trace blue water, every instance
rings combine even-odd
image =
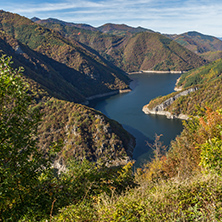
[[[133,156],[134,159],[137,160],[137,165],[142,164],[150,158],[152,152],[151,148],[147,145],[147,141],[152,142],[155,138],[155,134],[164,134],[161,138],[165,145],[169,145],[171,140],[175,138],[182,130],[182,120],[170,120],[163,116],[151,115],[147,115],[142,112],[142,107],[146,104],[148,104],[150,100],[156,97],[161,95],[165,95],[173,92],[177,78],[181,75],[173,74],[135,74],[129,76],[133,80],[130,85],[132,91],[128,93],[120,94],[101,100],[96,102],[93,107],[106,115],[122,124],[125,129],[133,135],[136,139],[136,145]]]

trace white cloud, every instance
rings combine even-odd
[[[220,20],[222,22],[222,2],[214,0],[137,0],[139,1],[131,0],[101,0],[103,1],[95,0],[77,0],[73,1],[69,0],[61,0],[54,4],[46,3],[38,4],[38,0],[36,4],[26,4],[24,3],[14,4],[10,6],[5,3],[5,9],[29,17],[29,18],[35,16],[42,18],[54,17],[63,20],[72,22],[87,23],[94,26],[98,26],[108,22],[119,23],[124,23],[135,26],[143,26],[157,31],[169,33],[181,33],[188,30],[196,30],[208,34],[222,36]]]

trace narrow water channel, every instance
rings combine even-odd
[[[125,129],[133,135],[136,139],[136,145],[133,158],[136,160],[136,165],[138,166],[142,164],[149,159],[152,151],[147,145],[147,141],[150,142],[155,139],[155,134],[164,134],[161,138],[165,145],[169,145],[171,140],[175,138],[182,130],[182,120],[170,120],[163,116],[151,115],[147,115],[142,112],[142,107],[146,104],[152,99],[158,96],[167,94],[173,92],[175,84],[177,79],[181,75],[177,74],[134,74],[129,76],[133,80],[130,86],[132,91],[128,93],[120,94],[104,99],[94,101],[93,107],[106,115],[110,118],[115,120],[122,124]]]

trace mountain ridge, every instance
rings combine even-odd
[[[104,27],[113,31],[110,33],[102,33],[99,31],[89,31],[73,28],[60,23],[51,23],[46,21],[41,24],[48,28],[51,28],[59,32],[70,41],[76,40],[98,51],[101,55],[120,68],[127,72],[131,72],[138,71],[142,69],[151,70],[173,70],[184,71],[205,64],[206,61],[193,53],[182,47],[180,45],[158,33],[152,32],[142,29],[142,33],[140,30],[135,31],[135,28],[124,25],[106,24]],[[112,32],[122,32],[122,35],[114,35]],[[130,33],[125,31],[129,29],[133,32]],[[173,52],[173,57],[170,56]]]
[[[205,35],[201,33],[194,31],[190,31],[179,35],[166,35],[179,43],[185,46],[191,50],[196,52],[197,53],[201,53],[211,51],[221,51],[222,49],[222,41],[220,40],[216,37],[208,35]]]

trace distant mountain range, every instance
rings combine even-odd
[[[133,27],[128,26],[124,24],[116,24],[108,23],[101,26],[97,28],[87,24],[82,24],[65,22],[57,19],[51,18],[43,20],[42,20],[38,18],[34,17],[30,20],[39,24],[51,23],[52,24],[61,24],[59,25],[74,27],[86,30],[97,31],[99,31],[103,33],[118,35],[124,35],[128,33],[136,33],[149,31],[150,32],[154,32],[152,30],[140,27],[135,28]]]
[[[207,63],[204,59],[183,47],[179,44],[164,36],[151,30],[146,29],[139,27],[135,28],[124,25],[110,24],[106,24],[100,27],[95,30],[86,28],[85,27],[72,23],[66,23],[55,19],[39,20],[34,19],[32,20],[46,27],[57,31],[71,42],[76,41],[80,42],[90,47],[99,52],[101,56],[102,56],[120,68],[127,72],[132,72],[142,70],[189,70],[200,66]]]
[[[77,102],[85,102],[87,98],[92,96],[116,91],[124,89],[128,89],[130,81],[125,72],[132,72],[142,70],[191,70],[207,63],[206,60],[177,43],[182,38],[193,41],[197,45],[199,38],[203,48],[198,47],[199,51],[210,53],[214,50],[214,57],[220,56],[219,50],[222,48],[220,40],[194,32],[185,34],[180,36],[168,36],[172,39],[148,29],[139,27],[135,28],[124,25],[106,24],[100,27],[96,28],[86,24],[79,24],[69,23],[54,19],[41,20],[37,18],[30,20],[17,14],[0,11],[0,32],[1,50],[5,53],[12,56],[16,63],[24,67],[26,76],[40,84],[49,94],[61,99]],[[184,44],[192,49],[191,44]]]
[[[172,39],[183,46],[201,56],[206,59],[210,61],[213,61],[219,58],[222,58],[221,56],[222,50],[222,43],[221,39],[212,36],[206,35],[196,32],[192,31],[194,32],[188,32],[183,34],[177,35],[164,35]]]
[[[208,60],[213,61],[221,57],[222,45],[222,38],[217,38],[213,36],[206,35],[193,31],[187,32],[179,35],[173,34],[162,34],[165,36],[175,41],[186,48]],[[55,19],[48,19],[44,20],[33,18],[33,21],[48,27],[56,29],[61,31],[61,27],[56,27],[56,24],[60,24],[62,26],[70,26],[82,29],[94,31],[94,32],[99,31],[105,34],[109,34],[119,36],[130,36],[133,34],[144,32],[156,33],[155,31],[141,27],[136,28],[128,26],[124,24],[113,24],[111,23],[105,24],[97,28],[91,26],[86,24],[81,24],[69,23],[65,22]],[[66,32],[66,36],[78,37],[73,35],[69,32],[73,32],[73,30],[64,30],[63,28],[62,32]],[[77,39],[85,44],[89,44],[89,42],[85,42],[82,37]],[[95,47],[98,52],[102,49],[99,47]],[[215,53],[209,53],[213,51]],[[101,40],[101,35],[100,38]]]
[[[200,33],[196,32],[192,31],[194,32],[188,32],[183,34],[177,35],[165,35],[170,38],[187,48],[196,53],[202,53],[212,51],[212,52],[217,51],[221,51],[222,49],[222,41],[215,37],[207,35],[204,35]]]
[[[24,17],[14,14],[0,11],[1,37],[2,44],[5,44],[5,53],[11,55],[16,59],[18,59],[27,70],[26,74],[30,77],[31,73],[33,79],[45,87],[53,91],[64,99],[79,102],[84,102],[87,97],[97,94],[110,92],[116,90],[128,88],[129,79],[125,74],[125,72],[115,66],[100,56],[97,52],[74,40],[70,42],[59,33],[39,25]],[[26,67],[29,67],[30,73]]]

